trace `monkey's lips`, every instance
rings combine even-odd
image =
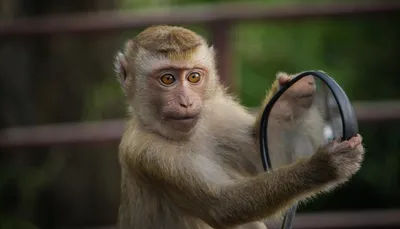
[[[303,98],[309,98],[313,96],[315,94],[313,93],[309,93],[305,94],[300,94],[293,97],[295,97],[300,99]]]
[[[177,121],[181,121],[183,122],[188,121],[186,122],[194,121],[196,120],[198,116],[196,115],[188,115],[186,116],[167,116],[166,118],[170,120]]]
[[[291,91],[287,91],[287,92],[292,98],[299,99],[310,98],[314,96],[315,95],[315,91],[313,90],[311,91],[303,92]]]
[[[184,116],[167,116],[166,115],[165,120],[167,124],[168,125],[177,130],[183,132],[189,132],[196,124],[198,119],[198,115],[188,115]]]

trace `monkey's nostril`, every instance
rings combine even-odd
[[[186,108],[189,107],[190,107],[194,104],[192,103],[180,103],[181,106]]]

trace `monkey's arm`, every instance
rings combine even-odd
[[[197,157],[190,153],[182,155],[160,152],[143,153],[133,161],[127,162],[136,165],[131,167],[140,177],[145,178],[145,182],[153,184],[164,196],[181,209],[202,219],[215,228],[225,228],[265,218],[278,212],[291,204],[297,199],[309,197],[314,193],[321,190],[336,178],[330,170],[329,161],[319,160],[310,161],[306,160],[290,166],[278,169],[271,173],[264,173],[254,177],[235,181],[229,180],[223,173],[218,164],[211,160],[203,157]]]
[[[225,95],[218,97],[225,99],[222,101],[216,101],[221,108],[220,110],[213,115],[214,122],[210,125],[216,138],[217,138],[220,145],[233,149],[232,153],[237,155],[233,159],[245,167],[249,160],[256,169],[258,173],[264,171],[262,165],[259,152],[259,128],[261,116],[263,109],[260,109],[259,113],[257,116],[251,113],[233,98]],[[276,93],[279,88],[279,79],[276,79],[271,86],[261,107],[264,107],[270,100],[272,96]]]
[[[256,115],[251,114],[246,110],[238,103],[234,102],[233,103],[229,97],[229,101],[225,101],[221,102],[221,106],[225,106],[224,109],[220,109],[225,112],[221,114],[220,122],[216,123],[216,128],[225,130],[223,131],[219,131],[220,133],[218,137],[223,140],[225,139],[230,142],[235,144],[236,143],[238,147],[242,148],[245,150],[249,150],[249,146],[258,143],[258,138],[260,130],[259,128],[261,120],[263,109],[267,104],[275,93],[278,91],[280,83],[279,84],[279,79],[275,79],[270,88],[267,92],[266,96],[262,103],[261,108]],[[278,77],[284,73],[280,73],[276,76]]]
[[[276,92],[278,91],[279,87],[279,80],[277,79],[276,78],[270,87],[270,88],[267,92],[267,94],[265,98],[262,103],[260,111],[258,112],[256,117],[256,121],[254,125],[258,129],[259,126],[261,121],[261,117],[263,112],[263,109],[271,99]]]
[[[281,72],[276,75],[276,78],[270,87],[265,98],[262,103],[261,107],[256,116],[256,119],[253,125],[253,128],[255,133],[254,138],[255,136],[257,143],[259,138],[260,130],[261,118],[263,111],[265,107],[271,99],[279,89],[280,85],[280,81],[279,78],[284,78],[289,77],[289,75],[285,73]]]

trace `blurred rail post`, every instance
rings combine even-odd
[[[237,76],[233,74],[232,67],[233,57],[233,53],[231,45],[231,33],[233,25],[231,21],[219,21],[215,22],[211,22],[209,26],[212,34],[211,43],[214,47],[216,51],[217,67],[219,72],[220,80],[225,86],[229,87],[229,91],[233,93],[238,92],[237,84],[236,86],[235,81],[235,77]]]

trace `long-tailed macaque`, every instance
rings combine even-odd
[[[357,135],[348,141],[334,141],[320,146],[313,155],[296,163],[268,172],[263,171],[255,136],[254,126],[257,121],[238,101],[228,94],[219,82],[214,58],[214,51],[200,35],[184,28],[172,26],[154,26],[148,28],[126,43],[124,50],[116,56],[116,67],[119,80],[126,95],[130,110],[130,116],[119,147],[119,158],[122,172],[121,176],[121,201],[118,220],[118,229],[157,229],[266,228],[263,220],[285,210],[296,201],[300,201],[345,182],[359,170],[364,154],[361,136]],[[282,82],[289,80],[280,76],[277,81]]]

